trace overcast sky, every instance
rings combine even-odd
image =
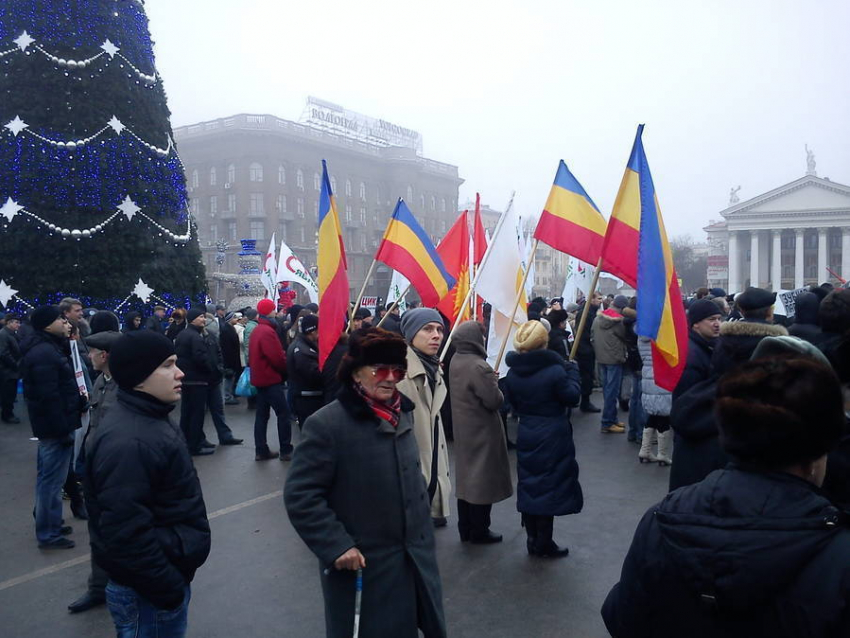
[[[371,0],[304,2],[265,0],[147,0],[146,7],[175,127],[239,113],[266,113],[298,121],[309,94],[423,133],[425,157],[458,165],[462,179],[460,204],[480,190],[484,202],[502,210],[513,189],[523,215],[538,214],[545,202],[559,159],[564,159],[607,218],[610,213],[639,122],[645,123],[644,142],[669,235],[689,234],[703,241],[702,227],[728,205],[730,187],[740,185],[742,201],[803,176],[806,169],[805,143],[815,151],[819,176],[850,185],[850,83],[848,79],[850,4],[847,0],[575,1],[476,2],[461,0],[407,3]]]

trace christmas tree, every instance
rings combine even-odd
[[[136,0],[4,0],[0,6],[0,305],[10,308],[56,302],[63,296],[79,297],[85,305],[108,309],[140,308],[148,301],[183,307],[202,298],[205,282],[199,247],[189,212],[184,172],[172,135],[164,87],[155,67],[153,49],[143,2]]]

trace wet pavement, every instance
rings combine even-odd
[[[637,445],[627,442],[625,435],[599,433],[599,416],[574,412],[572,419],[585,503],[584,512],[555,520],[555,541],[570,548],[570,557],[556,561],[528,557],[514,498],[493,506],[492,529],[504,535],[504,543],[487,546],[460,544],[453,516],[448,527],[436,531],[438,559],[442,577],[449,635],[455,637],[607,637],[599,612],[607,592],[616,581],[635,527],[646,509],[665,495],[669,469],[637,463]],[[243,406],[227,406],[227,422],[246,444],[219,448],[214,455],[196,459],[213,533],[211,556],[195,577],[189,620],[189,637],[269,636],[308,638],[324,636],[323,606],[316,560],[290,526],[281,497],[288,464],[277,461],[255,462],[252,441],[253,413]],[[37,448],[25,419],[21,425],[0,424],[0,498],[5,512],[0,520],[0,637],[95,637],[115,635],[105,606],[75,616],[67,613],[67,605],[84,593],[89,570],[86,522],[73,519],[65,501],[66,522],[74,526],[75,549],[60,551],[39,551],[34,536],[32,513]],[[215,443],[215,431],[208,416],[205,432]],[[269,433],[272,448],[276,444],[273,426]]]

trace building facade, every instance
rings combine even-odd
[[[273,234],[288,244],[308,269],[316,266],[318,205],[321,186],[322,159],[327,160],[333,190],[336,197],[346,248],[351,299],[359,292],[398,198],[402,197],[436,243],[455,221],[459,184],[458,167],[420,157],[413,148],[374,145],[333,132],[267,115],[242,114],[174,129],[175,140],[185,166],[191,211],[197,223],[199,239],[208,271],[238,272],[239,239],[256,238],[258,250],[265,251]],[[367,295],[385,296],[392,273],[380,264],[366,289]],[[224,263],[216,264],[216,241],[228,242]]]
[[[788,290],[829,281],[836,284],[850,275],[850,187],[819,177],[811,170],[806,176],[746,201],[733,203],[720,213],[724,219],[705,228],[709,244],[708,267],[708,283],[710,287],[719,286],[731,293],[738,292],[750,285],[775,290]]]

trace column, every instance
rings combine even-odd
[[[771,276],[772,288],[775,292],[782,288],[781,282],[782,278],[781,257],[781,242],[782,230],[772,230],[772,239],[773,237],[772,248]]]
[[[750,285],[754,287],[759,287],[759,241],[758,232],[754,230],[750,230]]]
[[[795,288],[801,288],[804,284],[804,239],[805,229],[797,228],[799,229],[795,229],[796,238],[795,245]]]
[[[738,231],[729,231],[728,256],[728,294],[733,294],[741,290],[739,267]]]
[[[827,270],[828,262],[828,245],[827,241],[828,237],[828,228],[818,228],[818,248],[817,263],[818,273],[816,277],[815,284],[816,285],[821,282],[827,281],[830,276]]]
[[[842,247],[841,270],[841,277],[846,280],[850,279],[850,227],[845,227],[841,229],[842,233]]]

